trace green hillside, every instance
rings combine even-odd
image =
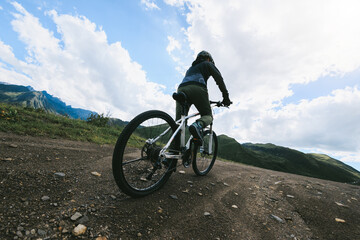
[[[114,144],[120,134],[123,127],[113,126],[108,125],[104,126],[98,126],[90,121],[86,121],[77,119],[71,119],[67,117],[52,113],[48,113],[41,109],[36,109],[28,107],[21,107],[0,102],[0,132],[9,132],[23,135],[44,136],[52,138],[64,138],[73,140],[86,141],[102,144],[106,143],[110,144]]]
[[[225,135],[220,135],[218,138],[219,146],[218,155],[220,158],[242,163],[268,169],[297,174],[341,182],[356,184],[360,184],[360,172],[341,162],[328,156],[321,154],[306,154],[292,149],[270,144],[253,144],[249,143],[243,144],[238,143],[236,140]],[[52,113],[48,113],[40,108],[36,109],[28,107],[24,107],[16,106],[4,103],[0,103],[0,131],[39,136],[44,136],[54,138],[63,138],[75,140],[95,142],[101,144],[106,143],[111,144],[115,143],[123,128],[118,126],[108,124],[101,126],[94,124],[90,121],[71,119],[67,117]],[[148,130],[144,129],[139,129],[140,136]],[[118,120],[121,125],[126,124],[124,121]]]
[[[257,161],[257,166],[269,169],[292,173],[302,175],[341,182],[354,183],[360,183],[360,172],[359,172],[342,162],[323,154],[306,154],[296,150],[270,144],[254,144],[248,143],[241,146],[249,150],[254,154],[256,154],[257,159],[261,162],[260,166]]]

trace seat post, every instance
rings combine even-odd
[[[181,110],[182,110],[181,114],[185,116],[186,115],[187,115],[188,102],[187,99],[188,101],[186,94],[183,92],[179,92],[177,93],[173,93],[173,99],[177,101],[180,105],[181,103]]]
[[[181,92],[173,93],[173,99],[177,101],[181,106],[181,120],[183,121],[185,118],[187,114],[188,103],[186,94],[185,93],[180,91]],[[179,144],[180,148],[183,148],[185,147],[185,137],[186,121],[183,125],[182,124],[180,136],[179,133],[176,138],[176,142]],[[179,149],[181,150],[183,149]]]
[[[181,115],[186,116],[187,115],[186,111],[187,113],[187,104],[188,106],[187,102],[183,102],[185,103],[180,103],[182,107],[182,111]]]

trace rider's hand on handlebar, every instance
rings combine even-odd
[[[224,97],[222,103],[225,107],[227,107],[231,105],[232,104],[232,100],[231,102],[230,100],[228,97]]]

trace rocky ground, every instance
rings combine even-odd
[[[111,162],[113,147],[73,141],[14,135],[0,132],[0,239],[196,239],[352,239],[360,239],[360,187],[351,185],[271,171],[229,162],[217,161],[209,175],[204,177],[196,177],[191,169],[178,168],[178,172],[174,173],[165,187],[151,195],[140,199],[131,199],[119,191],[112,177]]]

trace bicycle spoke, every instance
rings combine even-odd
[[[148,158],[142,157],[141,158],[130,160],[122,163],[123,166],[131,163],[143,160],[146,160]]]

